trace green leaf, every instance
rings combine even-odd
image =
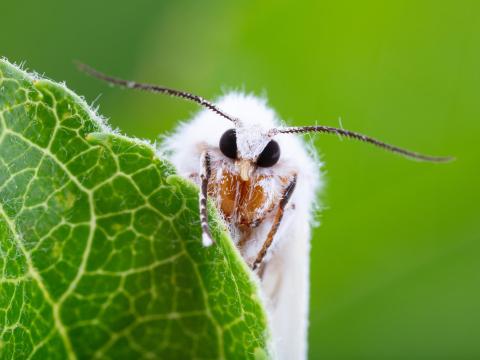
[[[253,277],[233,245],[215,210],[209,209],[216,244],[208,248],[202,247],[198,213],[198,190],[193,184],[177,176],[169,163],[158,157],[152,145],[113,133],[81,99],[63,86],[31,75],[4,60],[0,62],[0,359],[108,358],[219,359],[265,358],[268,352],[266,318]]]

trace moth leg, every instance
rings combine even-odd
[[[273,241],[274,237],[277,232],[284,214],[285,208],[295,188],[297,179],[296,173],[292,180],[285,189],[282,195],[282,197],[279,203],[278,209],[274,217],[273,223],[271,228],[264,243],[255,260],[252,266],[252,270],[256,270],[262,262],[267,252]]]
[[[201,186],[199,200],[199,207],[200,217],[202,232],[202,242],[204,246],[208,246],[212,245],[214,241],[211,235],[208,223],[207,201],[208,197],[208,184],[211,176],[210,157],[209,153],[206,151],[204,151],[201,156],[200,163],[200,174]]]

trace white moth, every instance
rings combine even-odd
[[[155,85],[143,84],[107,76],[83,64],[79,64],[80,69],[95,77],[115,85],[176,96],[198,103],[205,108],[190,121],[181,124],[164,145],[171,160],[181,175],[196,182],[200,188],[200,214],[203,245],[208,246],[213,243],[208,224],[206,204],[208,197],[212,198],[229,227],[232,239],[246,262],[258,276],[266,304],[271,331],[273,357],[280,359],[305,359],[307,355],[307,337],[309,294],[309,261],[311,220],[317,192],[321,185],[320,164],[308,150],[304,143],[295,133],[317,132],[334,134],[366,142],[417,160],[439,162],[450,161],[450,157],[432,157],[402,149],[361,134],[342,129],[324,126],[284,127],[273,110],[267,106],[265,100],[249,95],[232,92],[219,99],[217,106],[196,95]]]

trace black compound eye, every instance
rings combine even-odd
[[[278,161],[280,157],[280,148],[277,142],[273,140],[271,140],[260,154],[257,160],[257,165],[261,167],[270,167],[276,164]]]
[[[226,156],[232,159],[236,159],[237,157],[237,150],[236,133],[235,129],[228,129],[222,136],[220,140],[219,145],[221,152]]]

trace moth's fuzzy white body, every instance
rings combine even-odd
[[[281,150],[280,160],[270,168],[255,168],[255,175],[264,175],[261,185],[266,195],[267,201],[281,198],[281,192],[284,186],[280,180],[296,175],[296,186],[285,209],[283,219],[264,260],[265,267],[262,272],[261,287],[265,300],[272,334],[273,350],[277,359],[305,359],[307,354],[307,337],[309,294],[309,270],[310,230],[316,194],[321,184],[319,163],[298,136],[291,134],[283,134],[275,136]],[[202,110],[190,121],[181,124],[173,135],[165,140],[164,149],[181,175],[200,184],[200,160],[202,152],[208,149],[211,159],[212,181],[219,181],[223,171],[238,172],[233,160],[223,155],[219,148],[219,140],[226,131],[234,127],[232,122],[208,110]],[[240,120],[241,126],[236,129],[238,152],[243,158],[254,159],[270,140],[267,135],[269,130],[282,126],[273,110],[268,107],[265,100],[249,95],[234,92],[226,95],[216,102],[220,109]],[[269,213],[249,236],[249,241],[242,254],[247,263],[251,263],[264,243],[273,221],[273,214]],[[240,238],[239,230],[231,226],[232,239],[236,244]]]

